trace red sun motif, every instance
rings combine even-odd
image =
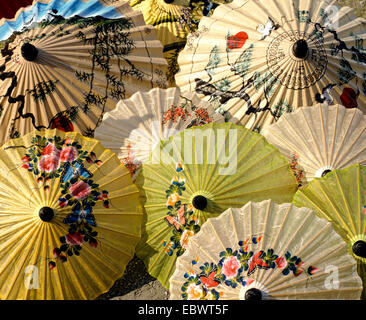
[[[227,48],[231,50],[232,49],[239,49],[243,47],[248,38],[249,38],[247,33],[243,31],[241,31],[236,34],[227,38]]]

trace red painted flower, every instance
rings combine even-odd
[[[41,154],[42,156],[53,155],[59,157],[60,153],[60,152],[54,144],[50,143],[42,150]]]
[[[70,233],[66,235],[66,242],[70,245],[74,246],[76,245],[80,245],[84,242],[83,239],[83,235],[81,233],[77,232],[71,234]]]
[[[240,263],[237,258],[238,257],[232,256],[230,256],[224,260],[222,268],[222,272],[228,279],[236,277],[238,270],[240,267]]]
[[[48,265],[49,265],[49,270],[51,270],[55,268],[56,267],[56,263],[54,261],[50,261]]]
[[[23,162],[29,162],[30,158],[31,157],[25,156],[21,159]]]
[[[344,106],[347,108],[356,108],[358,105],[357,101],[358,95],[354,89],[349,87],[346,88],[345,87],[340,97],[343,106]]]
[[[68,147],[64,147],[61,151],[60,156],[60,161],[63,162],[71,162],[75,160],[77,158],[78,154],[77,150],[75,147],[69,146]]]
[[[42,171],[48,172],[52,172],[58,169],[59,167],[59,157],[57,156],[52,155],[42,156],[38,163],[38,168]]]
[[[247,33],[243,31],[241,31],[234,35],[227,38],[227,48],[230,49],[239,49],[243,47],[245,43],[248,39],[249,38]]]
[[[86,198],[90,195],[91,191],[91,187],[86,183],[83,181],[79,181],[77,182],[71,186],[69,190],[72,196],[78,200],[81,200]]]
[[[51,121],[50,126],[51,129],[57,129],[64,132],[70,132],[74,131],[74,127],[72,123],[68,117],[61,115],[59,115]]]

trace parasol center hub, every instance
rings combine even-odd
[[[193,207],[199,210],[204,210],[207,206],[208,203],[207,198],[201,195],[198,195],[193,198],[192,203]]]
[[[353,244],[352,249],[353,253],[358,256],[364,258],[366,258],[366,242],[361,240],[357,241]]]
[[[21,48],[21,53],[24,59],[28,61],[33,61],[37,58],[38,54],[38,49],[33,45],[29,43],[24,43]]]
[[[51,221],[53,219],[54,215],[54,210],[52,208],[48,207],[42,207],[39,211],[39,216],[42,221],[47,222]]]
[[[301,40],[296,41],[293,46],[293,53],[295,57],[300,59],[304,59],[307,57],[309,50],[309,48],[306,40],[303,39],[299,39]]]
[[[251,288],[245,292],[245,300],[249,300],[256,301],[262,300],[262,294],[261,290],[260,290],[256,288]]]
[[[332,171],[328,169],[324,171],[323,172],[321,175],[321,177],[323,177],[327,175],[327,174],[331,172]]]

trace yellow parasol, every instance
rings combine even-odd
[[[138,201],[138,190],[132,183],[128,170],[121,165],[118,159],[111,151],[104,149],[98,141],[72,132],[65,133],[55,129],[31,133],[21,138],[11,140],[0,149],[0,266],[0,299],[37,299],[41,300],[92,299],[107,291],[123,273],[127,264],[134,254],[136,244],[140,238],[142,213]]]

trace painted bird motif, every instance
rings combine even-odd
[[[275,24],[275,23],[269,16],[267,22],[265,26],[261,24],[259,25],[258,26],[256,30],[262,34],[262,36],[260,39],[260,40],[264,40],[266,37],[270,35],[273,30],[277,30],[280,26],[279,24]]]

